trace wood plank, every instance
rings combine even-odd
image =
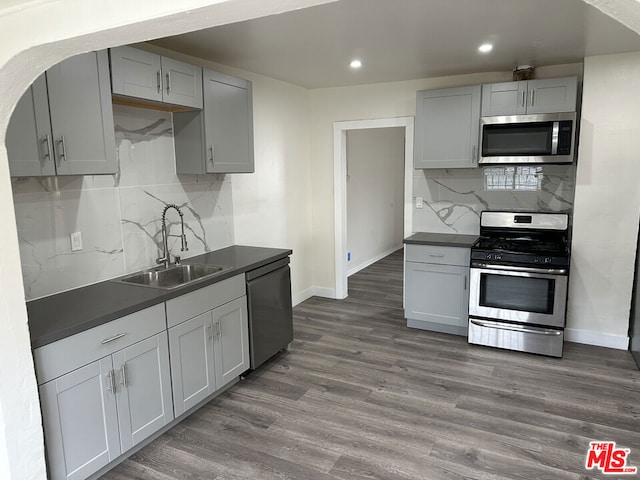
[[[609,440],[631,449],[629,465],[640,466],[640,374],[629,352],[567,343],[560,359],[471,345],[463,337],[406,328],[402,307],[402,251],[398,251],[349,278],[349,297],[343,301],[314,297],[294,308],[294,340],[291,350],[280,354],[158,439],[104,476],[108,480],[208,478],[242,479],[362,479],[449,480],[462,478],[483,480],[605,478],[583,468],[589,440]]]

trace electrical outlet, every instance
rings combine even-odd
[[[423,197],[416,197],[415,206],[418,209],[422,209],[423,207]]]
[[[70,234],[71,246],[71,251],[77,251],[82,250],[83,247],[82,242],[82,236],[81,232],[77,231],[79,232],[74,232]]]

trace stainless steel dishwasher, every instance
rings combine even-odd
[[[287,257],[246,273],[247,298],[248,306],[250,353],[250,367],[253,371],[281,350],[286,348],[293,339],[293,324],[290,270],[289,265],[290,259]]]

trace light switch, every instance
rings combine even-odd
[[[71,251],[77,251],[82,250],[83,246],[82,245],[82,236],[81,232],[77,231],[79,232],[74,232],[70,234],[71,244]]]
[[[418,209],[422,209],[423,207],[423,197],[416,197],[415,206]]]

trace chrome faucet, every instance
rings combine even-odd
[[[161,219],[162,227],[163,256],[156,259],[157,264],[163,264],[164,268],[168,268],[171,264],[168,243],[168,236],[181,237],[181,251],[188,251],[186,236],[184,230],[184,223],[183,214],[178,206],[174,204],[167,204],[163,210]],[[175,209],[180,216],[181,226],[181,235],[168,235],[166,221],[166,211],[172,208]],[[180,256],[175,256],[175,263],[179,264],[180,260]]]

